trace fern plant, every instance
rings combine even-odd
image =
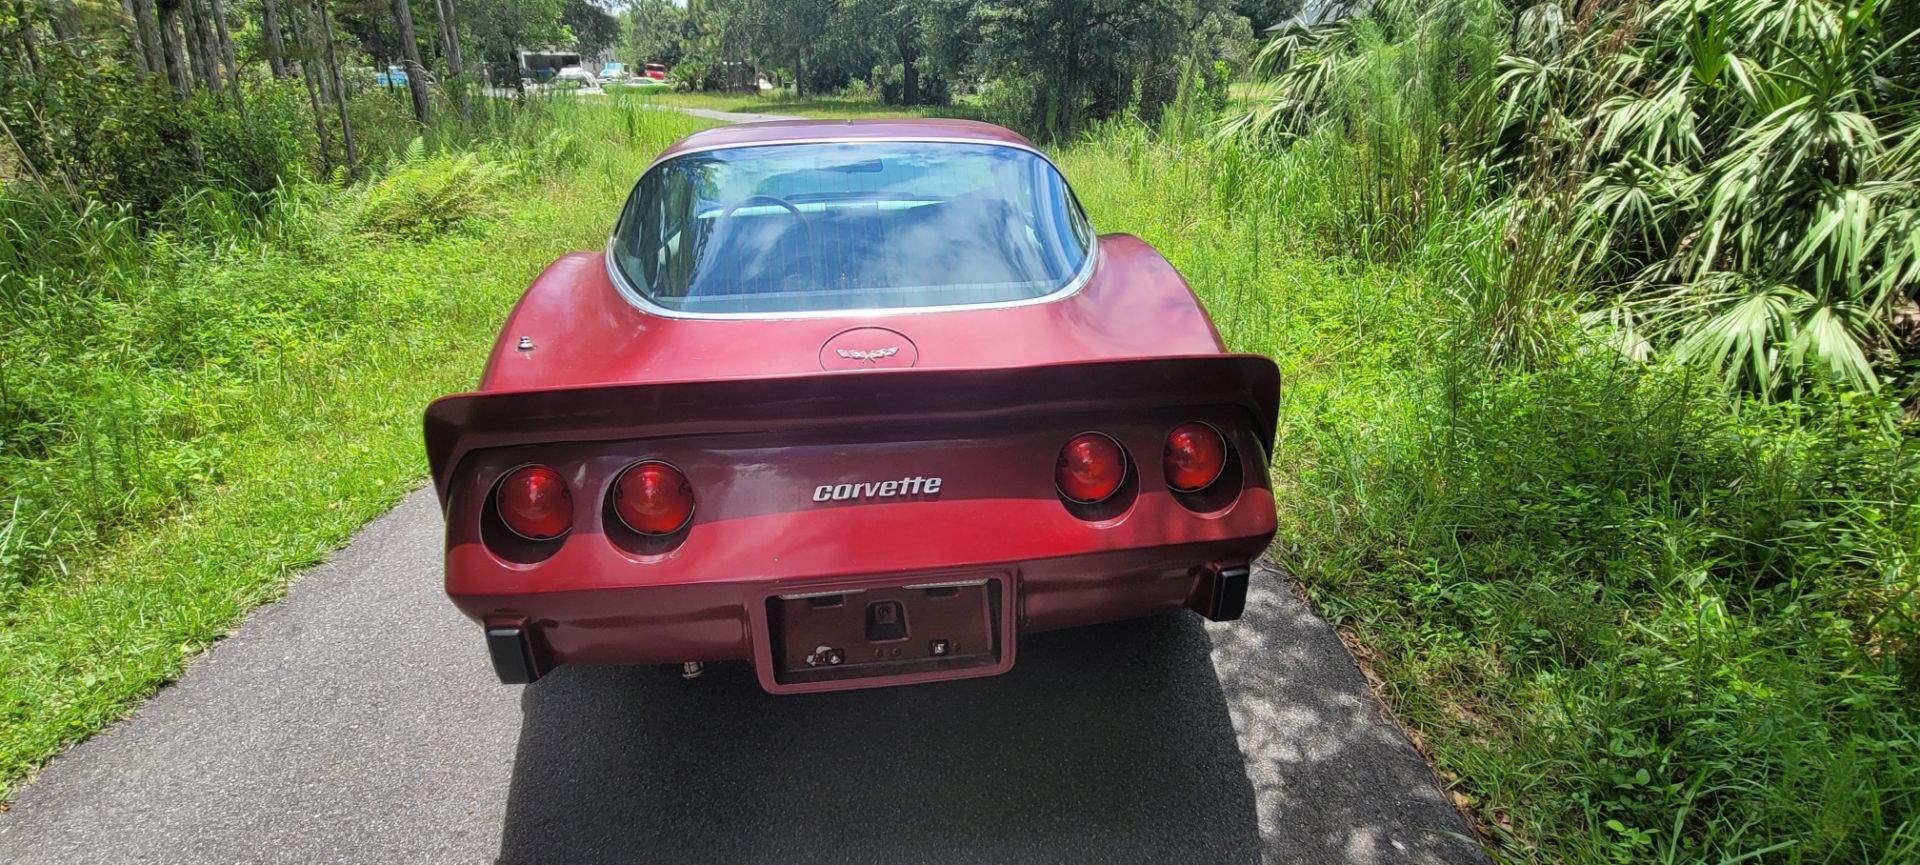
[[[508,166],[484,159],[472,152],[427,154],[424,139],[416,138],[390,162],[386,174],[365,186],[353,222],[363,232],[380,234],[391,233],[417,237],[429,236],[472,219],[490,216],[497,208],[496,194],[511,181],[516,173]]]

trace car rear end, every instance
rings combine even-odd
[[[1046,155],[1006,129],[956,120],[759,123],[700,132],[667,149],[637,182],[602,257],[569,256],[544,272],[511,316],[477,393],[444,398],[428,411],[427,441],[448,525],[447,593],[485,628],[501,678],[527,682],[558,665],[748,660],[768,691],[789,693],[987,676],[1011,668],[1021,634],[1183,609],[1230,620],[1243,605],[1249,563],[1273,537],[1276,516],[1266,471],[1278,400],[1278,373],[1269,359],[1227,354],[1193,294],[1166,261],[1137,239],[1097,235]]]
[[[1217,620],[1236,618],[1244,601],[1248,564],[1269,542],[1276,526],[1267,466],[1277,400],[1277,372],[1264,357],[1214,355],[975,370],[890,369],[749,379],[462,395],[439,400],[428,413],[428,442],[447,518],[446,590],[461,610],[484,626],[501,679],[528,682],[559,665],[749,660],[767,691],[793,693],[993,675],[1011,668],[1020,634],[1187,609]]]

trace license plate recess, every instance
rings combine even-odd
[[[785,685],[890,676],[909,676],[999,665],[1003,652],[1002,615],[1004,580],[996,577],[915,581],[893,586],[787,593],[766,598],[766,611],[776,682]]]

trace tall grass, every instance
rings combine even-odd
[[[416,130],[360,181],[293,179],[263,204],[207,189],[180,197],[157,217],[11,191],[0,200],[0,448],[0,790],[40,760],[104,724],[175,673],[196,648],[216,639],[251,605],[276,595],[292,571],[313,561],[418,481],[418,409],[435,395],[471,386],[502,317],[533,275],[561,252],[598,247],[622,197],[646,160],[663,145],[704,123],[680,115],[559,101],[502,113],[493,134],[472,143],[460,130]]]
[[[529,195],[527,185],[572,172],[587,160],[583,141],[600,142],[599,158],[633,159],[628,149],[684,122],[554,100],[500,108],[483,99],[480,124],[424,130],[387,119],[360,125],[376,161],[363,181],[310,177],[295,165],[283,183],[265,194],[213,185],[187,191],[144,215],[133,203],[75,199],[20,182],[0,191],[0,338],[9,348],[0,354],[0,512],[10,514],[0,535],[0,611],[14,592],[65,573],[130,526],[144,525],[224,477],[224,434],[258,419],[258,390],[300,390],[309,370],[328,370],[370,342],[382,342],[392,308],[373,306],[368,319],[344,315],[378,289],[365,284],[344,288],[313,267],[390,234],[421,239],[511,210],[512,197]]]
[[[1287,380],[1274,468],[1282,525],[1279,554],[1377,674],[1386,698],[1507,862],[1912,862],[1920,849],[1920,580],[1913,567],[1920,548],[1920,444],[1895,395],[1810,384],[1793,401],[1729,400],[1710,372],[1632,352],[1631,331],[1608,325],[1579,302],[1584,271],[1566,265],[1575,253],[1562,198],[1517,199],[1471,164],[1439,158],[1399,185],[1382,185],[1405,149],[1373,147],[1371,127],[1409,132],[1397,108],[1355,105],[1352,122],[1305,131],[1278,148],[1265,140],[1198,141],[1137,125],[1109,124],[1060,157],[1100,228],[1141,233],[1189,277],[1232,347],[1275,355]]]

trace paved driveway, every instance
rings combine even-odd
[[[477,627],[457,615],[439,592],[440,517],[425,490],[374,523],[329,563],[304,576],[282,602],[263,608],[131,718],[54,760],[0,818],[0,860],[10,863],[795,862],[1484,862],[1477,849],[1449,834],[1466,831],[1410,745],[1377,715],[1361,677],[1335,636],[1270,570],[1259,573],[1245,620],[1218,626],[1185,614],[1025,638],[1015,671],[997,679],[780,699],[761,693],[745,665],[715,665],[691,682],[669,669],[563,669],[528,688],[494,684]]]

